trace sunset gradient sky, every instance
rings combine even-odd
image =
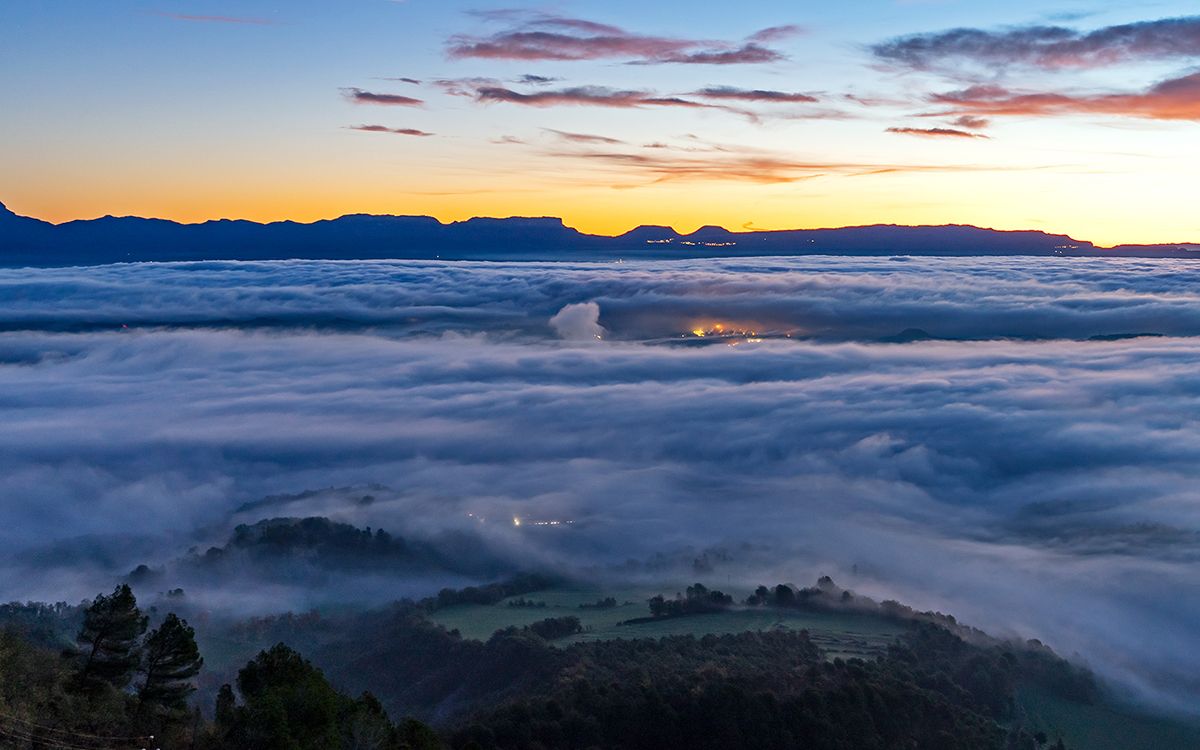
[[[773,229],[873,223],[958,223],[1064,232],[1099,243],[1200,241],[1200,16],[1190,2],[868,0],[840,3],[757,0],[739,3],[616,0],[518,6],[485,0],[145,0],[6,0],[0,11],[0,200],[15,212],[55,221],[123,213],[195,221],[217,218],[314,220],[352,213],[430,214],[447,221],[480,215],[555,215],[584,231],[615,234],[641,224]]]

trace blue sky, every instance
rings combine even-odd
[[[447,220],[474,215],[555,214],[588,231],[616,232],[641,223],[789,227],[875,222],[961,223],[1062,230],[1096,241],[1181,241],[1200,238],[1200,222],[1188,212],[1187,188],[1200,163],[1194,145],[1199,95],[1189,87],[1164,109],[1150,87],[1195,73],[1200,44],[1191,25],[1166,28],[1162,22],[1196,12],[1185,3],[981,2],[873,0],[840,5],[812,2],[683,3],[569,2],[515,8],[512,3],[369,0],[270,2],[20,2],[0,8],[0,107],[0,200],[20,212],[56,220],[123,212],[191,220],[223,217],[314,219],[354,211],[431,214]],[[587,59],[455,54],[456,45],[534,31],[566,36],[571,43],[611,33],[580,27],[579,21],[605,25],[628,39],[694,43],[692,51],[737,50],[762,29],[795,26],[763,43],[772,59],[741,64],[683,64],[614,54]],[[1030,30],[1051,25],[1087,40],[1085,61],[997,57],[995,46],[1012,45]],[[909,35],[927,41],[954,27],[975,30],[995,43],[985,52],[956,48],[919,61],[883,55],[878,46]],[[641,93],[656,100],[648,106],[489,98],[486,89],[518,96],[581,89]],[[716,88],[812,96],[812,103],[695,99],[696,92]],[[1136,38],[1105,49],[1105,30],[1141,23],[1155,36],[1175,35],[1147,52]],[[420,100],[416,107],[353,103],[351,89]],[[1067,97],[1029,111],[1027,96]],[[938,98],[995,86],[982,98]],[[688,107],[660,104],[667,97],[687,98]],[[552,80],[535,85],[521,81],[528,74]]]

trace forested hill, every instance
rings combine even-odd
[[[733,634],[553,643],[579,630],[577,617],[558,618],[503,628],[484,641],[466,639],[431,622],[426,615],[443,607],[488,602],[545,589],[547,580],[528,577],[503,584],[442,594],[420,602],[400,602],[377,612],[263,619],[202,637],[174,613],[141,609],[128,585],[75,608],[8,604],[0,612],[0,747],[34,748],[68,746],[80,750],[145,745],[213,750],[253,749],[504,750],[557,748],[647,750],[808,747],[814,750],[879,750],[915,747],[939,750],[1031,750],[1068,745],[1030,725],[1019,710],[1016,691],[1032,685],[1072,702],[1089,703],[1098,697],[1092,678],[1043,649],[1005,642],[972,643],[938,624],[914,620],[884,654],[872,659],[829,658],[806,632],[782,628]],[[206,643],[230,647],[249,634],[272,642],[229,671],[206,662]],[[720,607],[734,606],[727,596],[696,584],[688,595]],[[753,607],[805,606],[805,597],[778,598],[783,585]],[[200,617],[200,631],[216,627],[208,617]]]
[[[236,526],[224,544],[190,550],[186,555],[166,562],[155,561],[138,565],[126,578],[131,584],[160,591],[204,585],[218,588],[236,579],[246,582],[290,582],[316,586],[332,574],[347,576],[381,576],[392,579],[432,576],[460,577],[472,580],[490,580],[517,572],[513,564],[490,552],[486,544],[475,535],[459,532],[445,532],[432,539],[407,539],[382,529],[360,528],[323,517],[276,517]]]
[[[264,224],[241,220],[221,220],[187,225],[167,220],[112,216],[54,224],[15,214],[0,203],[0,266],[63,266],[152,261],[316,259],[569,260],[660,259],[774,255],[792,255],[1061,256],[1195,257],[1200,245],[1148,245],[1100,249],[1090,243],[1039,231],[1001,231],[961,225],[931,226],[878,225],[829,229],[735,232],[719,227],[705,227],[685,235],[667,227],[643,226],[616,237],[583,234],[555,218],[478,218],[446,224],[428,216],[352,215],[309,223],[287,221]]]

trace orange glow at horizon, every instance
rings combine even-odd
[[[1004,230],[1041,230],[1107,246],[1126,243],[1179,243],[1200,241],[1200,221],[1184,188],[1165,194],[1155,176],[1119,175],[1107,180],[1122,183],[1122,190],[1095,190],[1105,175],[1044,174],[1033,178],[1025,172],[1007,174],[887,175],[851,178],[838,177],[776,185],[710,182],[680,182],[626,189],[582,185],[564,188],[493,189],[475,184],[426,192],[409,191],[406,185],[359,184],[329,185],[242,183],[137,186],[125,191],[77,183],[65,188],[47,181],[19,186],[0,197],[16,213],[54,222],[110,215],[161,218],[190,223],[218,219],[311,222],[353,213],[429,215],[447,223],[479,216],[553,216],[585,234],[617,235],[641,225],[665,225],[685,234],[709,224],[735,231],[820,228],[885,223],[916,225],[965,224]],[[1192,228],[1179,230],[1180,217],[1191,217]],[[1042,207],[1036,214],[1027,209],[1032,201]],[[945,179],[961,186],[948,192]]]

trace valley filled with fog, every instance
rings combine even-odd
[[[856,591],[948,613],[996,634],[1038,638],[1155,705],[1186,710],[1200,700],[1200,589],[1193,571],[1200,556],[1200,299],[1191,262],[1063,259],[862,259],[812,258],[640,263],[218,262],[0,271],[0,598],[79,601],[147,565],[147,594],[178,584],[211,608],[252,615],[329,604],[376,604],[521,571],[553,571],[603,581],[680,581],[698,575],[734,587],[830,575]],[[203,564],[204,550],[225,544],[236,527],[269,518],[311,516],[385,530],[423,551],[400,564],[285,570]]]

